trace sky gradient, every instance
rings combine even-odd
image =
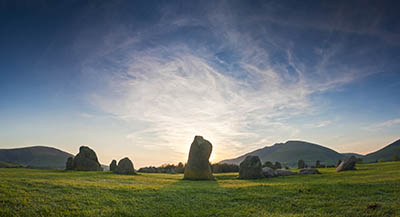
[[[96,151],[100,161],[107,165],[112,159],[131,158],[136,167],[186,162],[190,145],[195,135],[201,135],[213,144],[211,161],[215,162],[240,155],[258,148],[289,140],[302,140],[323,145],[339,152],[370,153],[400,138],[400,7],[398,1],[72,1],[3,1],[0,7],[0,149],[38,145],[54,146],[76,155],[80,145],[88,145]]]

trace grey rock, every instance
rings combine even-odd
[[[73,166],[73,157],[68,157],[66,164],[66,170],[73,170],[74,169]]]
[[[86,146],[81,146],[80,149],[79,153],[77,154],[73,160],[73,168],[74,170],[83,171],[102,171],[103,169],[100,164],[97,157],[96,153],[93,150]]]
[[[260,160],[258,156],[252,156],[248,155],[240,164],[239,169],[239,178],[242,179],[255,179],[262,178],[264,177],[262,169],[262,165]]]
[[[117,167],[117,163],[116,160],[112,160],[112,161],[109,166],[109,170],[111,171],[115,171],[116,167]]]
[[[276,177],[277,175],[276,171],[273,169],[269,167],[263,167],[262,170],[263,176],[267,178]]]
[[[282,169],[278,169],[274,172],[276,172],[278,176],[286,176],[295,175],[298,173],[294,172],[290,171],[291,170]]]
[[[299,174],[322,174],[315,168],[303,168],[305,169],[301,169],[299,172]]]
[[[132,162],[128,157],[121,159],[118,163],[117,167],[115,168],[114,172],[118,174],[135,174],[134,167]]]
[[[336,169],[336,172],[339,172],[349,170],[355,170],[356,168],[355,169],[356,161],[357,161],[355,156],[350,156],[352,157],[345,157],[345,158],[339,165]]]
[[[195,180],[212,180],[214,179],[209,161],[210,156],[212,151],[212,144],[201,136],[195,136],[194,140],[191,145],[190,149],[189,154],[187,165],[184,171],[184,179]]]

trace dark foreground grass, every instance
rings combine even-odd
[[[156,174],[124,175],[118,175],[107,172],[82,172],[54,170],[16,169],[0,169],[0,216],[10,217],[15,216],[353,216],[400,216],[400,162],[393,162],[363,165],[357,165],[358,170],[340,173],[335,173],[333,169],[321,169],[322,175],[302,175],[256,180],[238,180],[236,173],[226,174],[215,174],[217,181],[188,181],[182,180],[182,175]]]

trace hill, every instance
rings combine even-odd
[[[271,146],[267,146],[261,149],[256,150],[233,159],[224,160],[219,163],[241,164],[239,162],[243,161],[246,156],[250,155],[254,155],[259,156],[262,162],[268,161],[275,162],[277,161],[287,166],[292,167],[296,167],[299,159],[304,160],[306,164],[311,165],[315,165],[316,160],[320,160],[321,164],[330,165],[336,165],[338,161],[344,158],[343,155],[331,149],[315,144],[302,141],[288,141],[285,143],[278,143]]]
[[[348,156],[351,157],[349,156],[354,156],[358,158],[363,158],[364,156],[364,155],[356,153],[341,153],[342,155],[346,157]]]
[[[73,155],[55,148],[42,146],[34,146],[32,147],[19,148],[11,149],[0,149],[0,161],[9,162],[26,166],[37,168],[51,168],[64,169],[67,158],[73,156]]]
[[[0,168],[20,168],[24,166],[15,163],[0,161]]]
[[[366,155],[365,156],[363,159],[363,162],[368,163],[372,162],[376,162],[381,159],[388,160],[392,160],[392,158],[395,154],[396,155],[400,158],[400,139],[396,141],[377,151]]]

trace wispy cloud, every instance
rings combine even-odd
[[[275,35],[268,33],[265,29],[246,31],[242,30],[241,22],[236,22],[233,11],[218,8],[209,12],[207,19],[163,16],[163,20],[156,24],[157,28],[149,27],[132,36],[128,36],[122,41],[120,35],[111,34],[104,40],[110,42],[94,57],[85,62],[83,72],[101,82],[102,88],[90,94],[89,100],[93,105],[118,118],[134,124],[143,124],[143,129],[132,132],[125,137],[135,146],[146,147],[155,151],[167,148],[183,154],[190,143],[194,135],[202,135],[216,145],[213,152],[218,160],[259,147],[295,137],[299,134],[299,129],[291,126],[288,120],[301,114],[309,114],[314,107],[310,95],[333,89],[363,77],[363,72],[345,63],[337,64],[337,74],[330,68],[340,54],[340,47],[334,50],[325,50],[322,58],[318,59],[322,55],[315,54],[318,60],[306,65],[291,41],[286,46]],[[171,33],[177,38],[181,37],[177,32],[181,28],[195,27],[201,27],[200,33],[209,35],[196,38],[196,43],[186,40],[167,40]],[[329,125],[329,120],[312,126],[319,127]],[[263,38],[258,37],[262,32]],[[275,60],[280,56],[281,60]]]
[[[400,118],[396,118],[398,119],[393,119],[382,122],[376,123],[367,127],[363,128],[366,130],[371,131],[378,131],[395,126],[400,125]]]

